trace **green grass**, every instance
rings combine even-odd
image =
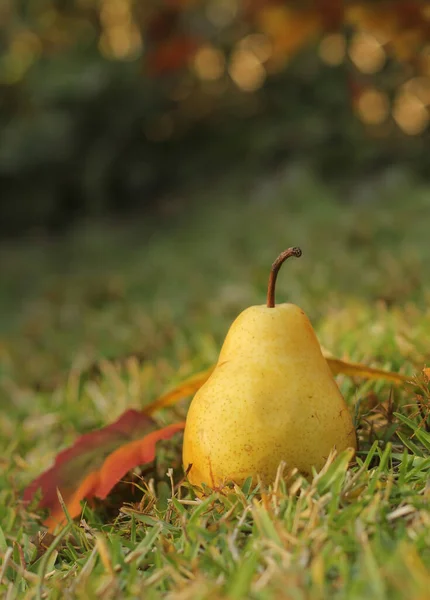
[[[191,207],[163,217],[162,224],[153,221],[81,226],[62,240],[13,243],[1,248],[0,361],[0,594],[7,599],[66,598],[243,598],[425,600],[430,584],[430,436],[418,411],[418,394],[424,411],[430,403],[429,385],[421,376],[415,388],[393,389],[383,382],[352,381],[340,375],[338,382],[356,417],[361,444],[356,464],[349,469],[346,454],[335,458],[310,482],[298,476],[279,477],[270,491],[251,489],[248,483],[226,495],[214,493],[200,502],[181,481],[180,438],[165,444],[152,467],[134,471],[106,502],[84,507],[82,516],[54,538],[44,537],[41,516],[20,502],[23,487],[51,464],[55,454],[83,433],[112,421],[129,407],[142,407],[186,376],[213,363],[230,322],[247,305],[264,302],[269,266],[278,253],[288,245],[301,245],[303,258],[286,263],[278,279],[277,301],[292,301],[303,307],[315,325],[321,343],[336,356],[413,375],[430,363],[430,245],[428,241],[430,190],[414,186],[379,189],[370,203],[351,204],[317,183],[305,172],[252,194],[228,185],[195,197]],[[158,414],[159,423],[169,423],[186,414],[186,402]]]

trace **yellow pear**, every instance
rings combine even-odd
[[[193,398],[186,420],[183,450],[183,465],[192,484],[219,488],[232,481],[240,485],[251,475],[256,482],[259,476],[264,485],[273,483],[280,462],[285,461],[288,469],[296,468],[307,477],[313,468],[320,470],[332,449],[356,448],[356,434],[348,407],[339,390],[320,348],[316,335],[308,318],[298,306],[291,304],[275,304],[274,297],[277,274],[282,263],[290,256],[301,256],[300,248],[289,248],[273,263],[270,275],[267,299],[267,305],[253,306],[243,311],[232,324],[222,347],[216,367],[210,377]]]

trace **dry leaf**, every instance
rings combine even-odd
[[[208,379],[214,368],[213,366],[187,379],[149,405],[142,411],[130,410],[124,413],[115,423],[96,431],[81,436],[72,447],[62,452],[57,456],[54,466],[38,477],[25,491],[24,500],[31,500],[38,489],[42,489],[42,497],[39,508],[50,508],[51,513],[45,523],[51,531],[66,518],[57,497],[57,488],[59,489],[71,518],[79,515],[81,508],[80,504],[82,500],[94,497],[105,498],[117,482],[133,467],[150,462],[154,459],[158,440],[165,440],[184,428],[185,423],[176,423],[159,430],[150,415],[159,409],[170,406],[183,399],[195,394]],[[400,384],[408,381],[407,376],[333,358],[325,351],[323,352],[334,375],[340,374],[371,379],[383,379],[392,383]],[[430,369],[423,370],[427,376]]]
[[[342,374],[352,377],[360,377],[366,379],[380,379],[400,385],[409,381],[410,377],[397,373],[369,367],[363,364],[350,362],[329,357],[325,357],[333,374],[333,375]]]
[[[170,406],[187,397],[194,394],[207,380],[215,368],[215,365],[190,377],[185,380],[168,392],[160,397],[155,401],[144,408],[144,414],[151,415],[158,410],[165,407]]]
[[[398,385],[406,383],[410,378],[404,375],[397,373],[369,367],[363,364],[350,362],[334,358],[323,348],[323,353],[331,370],[334,375],[343,374],[352,377],[360,377],[366,379],[381,379]],[[208,379],[215,367],[215,364],[209,368],[194,375],[188,378],[167,393],[163,395],[144,409],[145,414],[150,415],[160,409],[174,404],[182,399],[195,394]]]
[[[155,460],[156,442],[167,439],[184,428],[185,423],[176,423],[160,429],[150,417],[139,411],[129,409],[117,421],[99,430],[93,431],[78,438],[72,447],[61,452],[57,457],[53,466],[41,475],[28,486],[24,494],[24,501],[30,501],[39,488],[43,494],[38,508],[48,508],[51,512],[45,524],[52,531],[57,525],[66,519],[58,499],[57,488],[60,492],[71,518],[78,516],[81,510],[80,500],[96,497],[103,499],[126,473],[134,467]]]

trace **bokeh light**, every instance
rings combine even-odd
[[[139,29],[132,16],[132,9],[130,0],[102,0],[102,5],[100,13],[100,19],[103,29],[100,39],[99,46],[101,53],[108,58],[123,59],[133,58],[139,53],[142,47],[142,41]]]
[[[206,13],[209,20],[217,27],[224,27],[229,25],[233,21],[236,16],[238,9],[237,0],[213,0],[207,4]]]
[[[25,75],[28,70],[39,58],[42,52],[42,45],[39,37],[27,29],[21,29],[16,32],[12,39],[7,53],[4,54],[2,61],[3,69],[0,69],[0,82],[10,85],[19,82]]]
[[[422,76],[417,76],[419,77],[414,77],[409,80],[403,85],[402,90],[406,93],[415,96],[425,105],[430,105],[430,77]]]
[[[194,58],[194,69],[198,77],[203,80],[212,81],[221,78],[224,72],[225,64],[225,58],[223,52],[210,45],[205,45],[198,50]]]
[[[422,101],[417,96],[405,91],[400,91],[394,102],[393,113],[393,118],[402,131],[408,135],[417,135],[422,133],[428,125],[430,117],[429,113]]]
[[[263,84],[266,76],[266,72],[260,60],[255,56],[254,52],[243,50],[239,46],[233,53],[230,60],[229,71],[230,76],[236,85],[242,90],[246,92],[253,92],[260,88]]]
[[[390,107],[388,98],[386,94],[374,88],[370,88],[365,90],[361,93],[357,103],[357,111],[360,118],[365,124],[372,125],[378,125],[384,122],[388,118]]]
[[[148,174],[141,178],[152,192],[166,185],[166,171],[178,171],[178,179],[187,179],[188,171],[176,165],[187,155],[177,149],[187,147],[194,161],[205,160],[205,136],[211,136],[212,155],[205,164],[235,163],[235,144],[243,143],[250,155],[258,155],[257,164],[270,164],[292,157],[321,163],[324,173],[334,173],[338,167],[338,148],[343,144],[354,149],[345,161],[367,163],[376,152],[408,160],[407,168],[428,172],[422,140],[428,141],[430,101],[430,3],[423,0],[351,0],[347,2],[328,0],[61,0],[0,0],[1,55],[0,65],[0,206],[10,186],[11,207],[24,182],[40,179],[40,196],[48,207],[58,194],[71,195],[86,205],[99,185],[101,202],[122,202],[121,185],[135,202],[134,174],[142,161]],[[88,191],[88,175],[104,145],[106,153]],[[63,173],[75,172],[73,195]],[[132,183],[126,183],[129,171]]]
[[[357,69],[366,74],[372,74],[376,73],[382,69],[386,61],[386,54],[383,47],[376,37],[368,33],[362,32],[358,32],[353,37],[349,49],[349,55],[351,60],[357,68]]]
[[[246,52],[252,52],[261,63],[265,63],[271,57],[272,53],[272,45],[270,40],[265,34],[259,33],[253,33],[243,38],[238,44],[238,48]]]
[[[346,40],[344,35],[339,33],[335,33],[324,36],[319,45],[319,55],[322,61],[328,65],[333,66],[338,66],[344,61],[346,52]]]

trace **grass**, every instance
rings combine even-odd
[[[34,240],[6,245],[1,248],[0,443],[0,592],[4,598],[173,598],[178,599],[221,598],[356,599],[425,600],[430,585],[430,522],[429,501],[430,437],[419,411],[430,404],[429,385],[421,375],[414,386],[395,390],[383,382],[352,381],[342,376],[337,380],[355,415],[361,443],[355,466],[348,468],[348,456],[333,457],[311,483],[298,475],[278,478],[270,490],[251,489],[249,482],[225,495],[214,492],[201,502],[182,484],[179,437],[163,446],[154,465],[130,475],[107,502],[83,507],[82,519],[71,523],[55,537],[44,535],[39,514],[19,501],[25,484],[50,465],[56,453],[73,442],[79,434],[108,423],[130,407],[142,407],[179,380],[213,363],[230,322],[246,305],[264,302],[268,268],[279,251],[290,245],[301,245],[304,257],[285,265],[278,280],[277,299],[299,303],[312,319],[322,344],[336,356],[415,375],[429,362],[430,310],[430,246],[428,242],[429,190],[413,186],[377,189],[371,202],[357,204],[346,202],[302,172],[249,194],[231,185],[196,195],[191,207],[157,221],[82,226],[59,241]],[[169,423],[186,414],[186,402],[158,414],[159,423]]]

